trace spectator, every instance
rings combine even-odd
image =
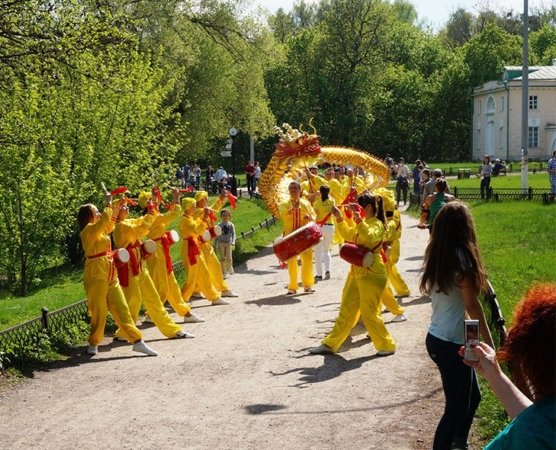
[[[255,191],[258,190],[259,181],[261,176],[262,176],[262,171],[259,162],[255,162],[255,175],[254,173],[255,181]]]
[[[555,362],[556,348],[555,326],[556,322],[556,284],[541,284],[530,289],[515,310],[513,324],[508,333],[506,342],[498,354],[498,358],[509,363],[517,383],[522,390],[518,389],[502,371],[498,363],[494,350],[485,343],[481,343],[472,350],[478,361],[463,360],[465,364],[474,368],[487,380],[496,396],[501,402],[512,420],[484,449],[488,450],[509,449],[556,449],[555,425],[556,421],[556,366]],[[460,355],[464,354],[463,346],[460,350]]]
[[[551,191],[550,198],[553,202],[554,201],[556,194],[556,150],[555,152],[554,150],[552,158],[548,161],[547,171],[548,170],[550,184],[551,186]]]
[[[234,273],[233,264],[233,251],[235,247],[235,240],[236,238],[234,225],[231,221],[231,213],[229,209],[222,209],[220,212],[221,222],[217,225],[221,226],[222,234],[216,237],[216,243],[220,257],[220,261],[224,278]]]
[[[443,174],[441,169],[434,169],[432,172],[432,176],[430,180],[424,185],[423,190],[423,199],[425,199],[430,195],[436,193],[436,179],[443,178]],[[450,194],[450,191],[448,183],[446,181],[447,185],[446,192]]]
[[[255,174],[256,170],[253,161],[249,161],[244,170],[245,172],[248,192],[251,197],[254,192],[255,190]]]
[[[447,184],[443,178],[438,178],[435,182],[436,192],[426,198],[422,206],[422,212],[421,221],[418,226],[420,228],[428,228],[431,233],[434,221],[440,209],[448,203],[455,200],[455,197],[447,193],[446,194]],[[426,222],[423,222],[423,218],[426,218]]]
[[[420,283],[421,292],[431,297],[432,305],[432,314],[426,341],[427,352],[439,370],[445,397],[445,408],[435,433],[433,450],[467,449],[467,439],[474,415],[481,399],[476,373],[472,368],[464,364],[458,350],[464,342],[464,320],[467,316],[479,321],[480,334],[488,345],[492,346],[492,339],[485,318],[479,295],[486,285],[486,276],[478,248],[474,224],[469,208],[459,202],[451,202],[442,208],[436,218],[430,239],[425,252],[423,273]]]
[[[221,183],[223,179],[225,179],[228,177],[227,172],[223,168],[221,165],[216,171],[214,174],[214,176],[215,180],[219,183]]]
[[[481,199],[485,199],[486,194],[486,199],[490,199],[490,186],[492,171],[492,166],[490,162],[490,156],[484,156],[483,163],[481,167],[480,174],[480,180],[481,178],[480,187]]]
[[[178,166],[175,176],[178,181],[179,185],[182,185],[183,183],[183,173],[182,169]]]
[[[413,185],[414,194],[415,196],[419,196],[420,192],[420,181],[421,179],[420,174],[424,167],[423,166],[420,160],[416,160],[414,168],[412,169]]]
[[[191,169],[188,163],[186,161],[186,163],[182,170],[184,182],[184,185],[187,185],[188,181],[189,181]]]
[[[498,159],[496,159],[492,171],[492,175],[495,176],[506,174],[506,165]]]
[[[426,184],[430,179],[431,177],[431,173],[430,169],[426,168],[425,168],[421,171],[420,175],[419,190],[419,203],[421,206],[425,198],[423,194],[424,188]]]
[[[405,163],[404,158],[400,158],[396,171],[396,199],[398,206],[400,201],[403,193],[403,200],[405,206],[407,202],[407,198],[409,183],[409,168]]]

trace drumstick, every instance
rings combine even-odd
[[[106,187],[104,183],[102,182],[101,181],[101,186],[105,194],[109,192]]]

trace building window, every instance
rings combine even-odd
[[[536,95],[533,95],[529,96],[529,109],[532,110],[537,110],[538,108],[538,98]]]
[[[528,147],[531,148],[537,148],[539,145],[539,127],[529,127],[528,130]]]
[[[500,103],[499,101],[500,107],[500,112],[503,112],[504,110],[505,97],[501,96],[503,97],[500,97]]]

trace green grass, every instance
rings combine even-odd
[[[8,328],[39,316],[43,307],[54,310],[86,298],[82,282],[82,268],[53,268],[42,275],[44,288],[36,290],[32,295],[23,298],[10,295],[6,290],[0,291],[0,330]],[[250,200],[239,199],[236,210],[232,210],[232,218],[238,237],[242,231],[246,232],[257,226],[270,216],[262,201],[257,199]],[[267,230],[259,230],[250,237],[237,242],[234,254],[234,263],[238,264],[247,260],[269,244],[280,232],[280,226],[274,226]],[[181,244],[179,243],[171,247],[171,254],[174,262],[181,260]],[[178,230],[180,224],[178,219],[171,228]],[[183,281],[183,274],[180,279]]]
[[[506,176],[491,177],[491,186],[493,189],[510,188],[521,188],[521,176],[518,174]],[[547,173],[538,173],[536,174],[528,173],[528,187],[535,189],[543,189],[549,191],[550,187],[549,181]],[[480,179],[475,176],[472,178],[459,179],[449,178],[448,181],[451,191],[456,187],[461,188],[480,188]]]

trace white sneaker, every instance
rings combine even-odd
[[[154,322],[150,316],[146,315],[147,316],[144,316],[142,323],[145,324],[145,323],[148,324],[154,324]]]
[[[315,291],[316,290],[311,287],[305,287],[304,290],[305,293],[314,293]]]
[[[183,330],[180,330],[175,336],[175,338],[192,338],[196,337],[194,335]]]
[[[404,313],[397,315],[392,318],[391,321],[392,322],[403,322],[408,320],[408,318]]]
[[[133,351],[145,354],[149,356],[157,356],[158,354],[157,352],[152,349],[142,340],[141,340],[132,345],[134,346],[132,348]]]
[[[238,297],[238,295],[231,290],[229,290],[221,292],[221,296],[224,297]]]
[[[205,297],[200,293],[195,292],[189,297],[192,299],[202,299]]]
[[[87,352],[87,354],[92,355],[97,355],[98,353],[98,346],[96,345],[88,345]]]
[[[229,302],[221,298],[218,299],[212,302],[212,306],[219,305],[229,305]]]
[[[386,356],[392,355],[396,352],[393,350],[389,351],[383,350],[376,352],[376,355],[381,357]]]
[[[324,344],[309,349],[309,353],[314,354],[332,354],[334,353],[331,348]]]
[[[196,323],[205,322],[205,319],[192,313],[183,317],[183,323]]]

